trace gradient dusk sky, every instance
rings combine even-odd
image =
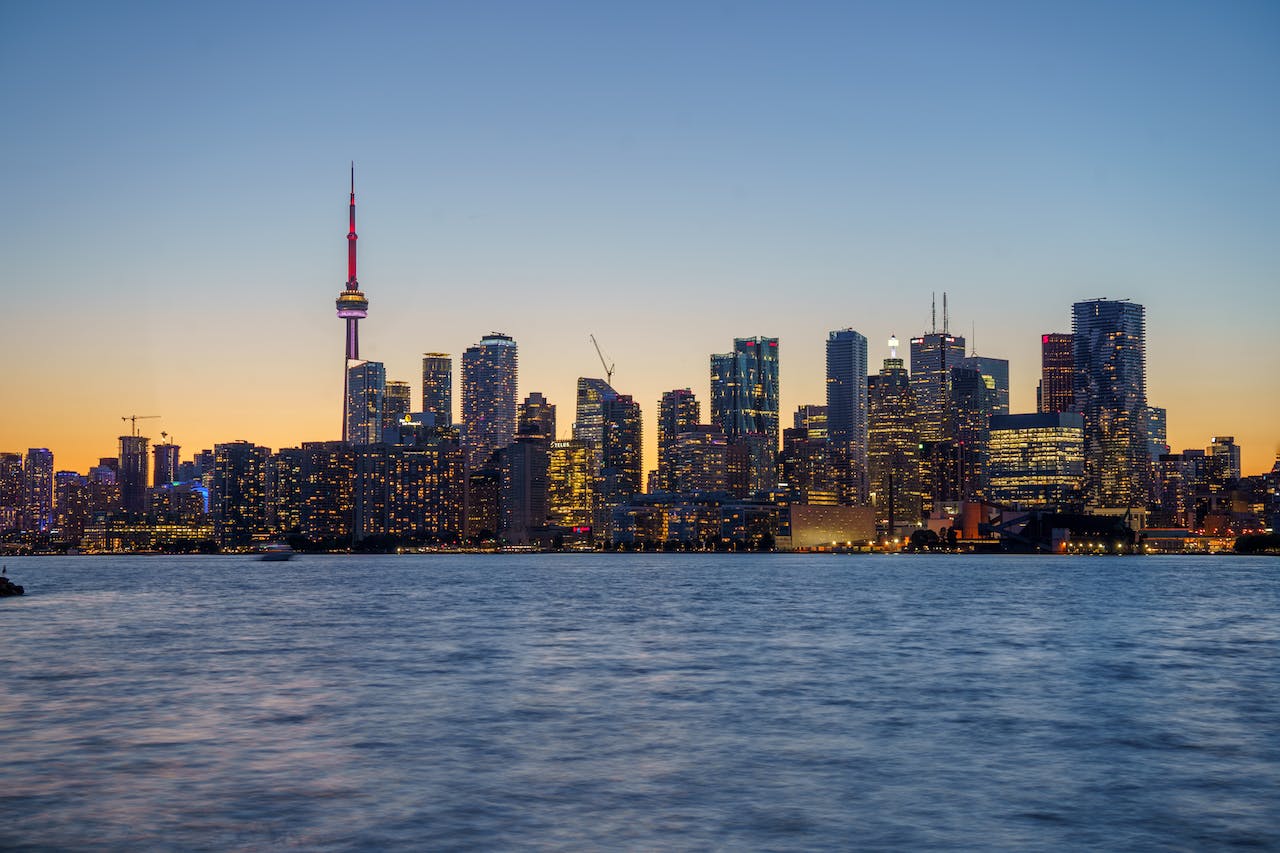
[[[888,353],[883,341],[928,330],[931,292],[949,293],[952,332],[971,336],[979,354],[1010,358],[1013,411],[1034,410],[1041,332],[1069,331],[1072,301],[1128,297],[1147,306],[1149,402],[1165,407],[1174,451],[1231,433],[1243,447],[1246,474],[1269,469],[1280,445],[1280,3],[1148,2],[320,3],[0,3],[0,78],[3,82],[3,374],[0,452],[50,446],[58,469],[80,470],[116,452],[122,414],[157,414],[145,434],[170,433],[190,453],[240,438],[277,448],[339,437],[343,329],[332,304],[345,279],[348,161],[356,160],[361,284],[370,301],[361,350],[419,393],[423,351],[459,353],[492,329],[514,335],[520,346],[520,396],[539,390],[557,405],[560,434],[571,429],[576,377],[602,375],[589,333],[616,363],[615,386],[642,404],[650,467],[657,401],[664,389],[692,387],[708,415],[708,354],[730,349],[734,336],[779,336],[784,426],[798,403],[823,403],[825,334],[849,326],[868,336],[873,371]]]

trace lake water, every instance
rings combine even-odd
[[[9,574],[29,595],[0,603],[0,849],[344,850],[535,849],[814,849],[1197,850],[1241,846],[1280,849],[1280,560],[1273,558],[1115,558],[829,555],[306,556],[274,565],[243,557],[6,559]]]

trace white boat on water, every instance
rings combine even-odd
[[[295,553],[291,547],[286,543],[268,543],[261,548],[259,559],[263,561],[288,561]]]

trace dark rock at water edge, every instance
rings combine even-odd
[[[24,587],[13,583],[7,577],[0,577],[0,597],[24,595],[25,591]]]

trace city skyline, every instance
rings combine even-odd
[[[645,470],[654,468],[658,399],[680,387],[709,403],[706,357],[739,336],[780,339],[780,414],[822,402],[826,334],[849,326],[867,337],[869,366],[880,365],[891,333],[904,340],[928,331],[931,294],[950,293],[952,328],[980,355],[1010,360],[1011,413],[1034,413],[1041,334],[1070,331],[1071,304],[1096,297],[1129,298],[1147,308],[1148,401],[1167,410],[1170,449],[1206,447],[1213,435],[1236,435],[1246,474],[1268,470],[1280,440],[1277,256],[1277,56],[1264,48],[1280,17],[1264,4],[1220,10],[1180,5],[1168,12],[1089,9],[1056,45],[1065,10],[987,6],[989,20],[969,20],[938,5],[925,27],[887,9],[816,7],[799,16],[768,5],[726,15],[690,9],[673,32],[669,6],[647,15],[570,6],[547,22],[511,6],[495,21],[459,10],[389,11],[349,34],[365,61],[344,80],[319,73],[339,23],[336,7],[323,7],[295,42],[255,52],[294,21],[279,10],[262,10],[246,33],[205,21],[194,49],[180,38],[193,13],[132,7],[120,16],[88,6],[73,24],[38,8],[7,11],[1,63],[21,85],[5,96],[10,116],[29,132],[10,142],[18,199],[3,215],[11,309],[0,322],[10,352],[0,450],[53,449],[57,469],[83,471],[115,450],[123,415],[146,411],[189,454],[236,438],[273,448],[338,438],[333,286],[341,288],[340,181],[352,157],[361,172],[362,283],[378,306],[364,323],[361,357],[385,363],[387,379],[417,382],[423,352],[461,353],[492,329],[512,335],[522,349],[517,399],[537,391],[567,412],[578,378],[602,375],[589,334],[618,366],[613,385],[644,412]],[[431,59],[396,26],[427,23],[459,45]],[[346,101],[356,113],[350,126],[326,135],[331,107]],[[470,53],[488,36],[513,53],[486,63]],[[564,51],[516,44],[530,28]],[[664,47],[674,70],[661,71],[641,48]],[[455,70],[470,69],[453,91],[434,85]],[[425,123],[379,86],[434,116]],[[1188,39],[1203,61],[1180,67]],[[408,96],[423,80],[433,84],[421,103]],[[753,59],[767,45],[783,59]]]

